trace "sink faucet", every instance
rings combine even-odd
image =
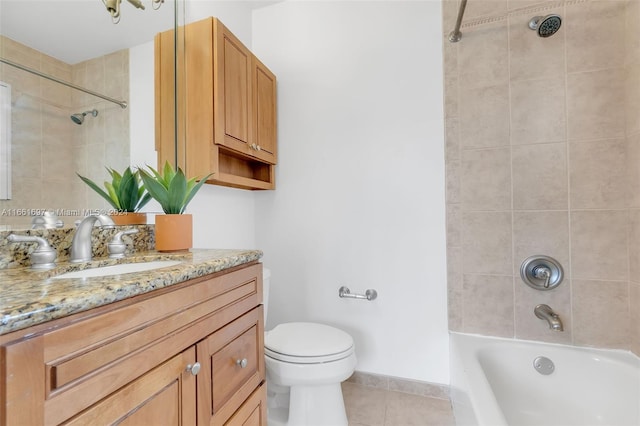
[[[91,215],[84,218],[78,226],[74,235],[72,242],[70,257],[70,262],[77,263],[90,261],[92,258],[92,254],[91,231],[96,221],[99,221],[102,226],[109,227],[113,227],[115,224],[109,216],[102,214],[97,215]]]
[[[534,313],[538,318],[546,320],[549,324],[549,328],[555,331],[563,331],[563,325],[561,320],[559,316],[554,312],[552,308],[545,304],[539,304],[534,308]]]

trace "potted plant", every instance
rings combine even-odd
[[[111,215],[116,225],[125,225],[146,224],[146,214],[138,211],[151,200],[151,196],[145,190],[138,172],[132,172],[131,168],[127,167],[122,174],[111,168],[106,167],[111,177],[111,182],[105,181],[104,184],[106,191],[101,188],[94,182],[88,178],[77,174],[84,182],[108,202],[118,212]]]
[[[192,214],[184,214],[186,207],[200,188],[212,174],[208,175],[196,182],[197,178],[187,179],[181,168],[174,169],[167,160],[161,172],[148,165],[149,171],[139,170],[139,174],[148,193],[159,203],[165,214],[155,216],[155,233],[156,251],[175,251],[186,250],[192,247]]]

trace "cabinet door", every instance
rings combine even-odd
[[[254,55],[252,74],[253,91],[254,137],[249,146],[252,150],[251,154],[271,164],[276,164],[277,131],[276,106],[276,76],[263,64]]]
[[[234,426],[240,425],[245,426],[263,426],[267,424],[266,390],[266,385],[264,382],[243,404],[229,420],[225,425]]]
[[[198,425],[224,425],[230,418],[264,380],[265,376],[263,349],[263,311],[261,306],[234,321],[197,344],[197,359],[203,367],[197,379],[198,394]]]
[[[85,425],[114,424],[135,426],[178,425],[196,425],[196,379],[186,367],[195,364],[195,347],[191,347],[162,364],[71,419],[64,425]]]
[[[251,74],[252,64],[252,54],[219,20],[214,20],[214,50],[217,64],[214,68],[215,77],[214,98],[215,130],[215,142],[245,154],[249,153],[249,144],[252,138],[252,128],[251,124],[252,110]]]

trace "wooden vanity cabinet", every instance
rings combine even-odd
[[[91,425],[102,424],[145,425],[266,425],[266,394],[263,344],[262,269],[261,264],[253,263],[179,284],[0,337],[0,383],[2,387],[0,421],[1,425]]]
[[[178,77],[178,121],[184,125],[177,133],[178,165],[185,167],[189,176],[203,176],[214,172],[207,182],[246,189],[275,189],[275,165],[277,161],[276,104],[276,76],[216,18],[208,18],[179,28],[179,40]],[[167,160],[172,162],[176,151],[173,147],[174,133],[162,122],[174,119],[173,88],[166,84],[167,79],[173,81],[175,74],[173,64],[164,59],[174,54],[174,31],[168,31],[157,35],[155,40],[156,116],[156,146],[159,156],[159,166]]]

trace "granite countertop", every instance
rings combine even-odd
[[[154,252],[137,253],[124,259],[97,259],[83,264],[61,263],[53,269],[45,271],[38,271],[28,268],[0,269],[0,335],[15,331],[121,300],[202,276],[258,260],[262,257],[262,252],[257,250],[193,249],[188,252],[173,254]],[[71,271],[125,263],[147,262],[156,260],[178,260],[183,262],[177,265],[148,271],[100,277],[53,279],[52,277]]]

